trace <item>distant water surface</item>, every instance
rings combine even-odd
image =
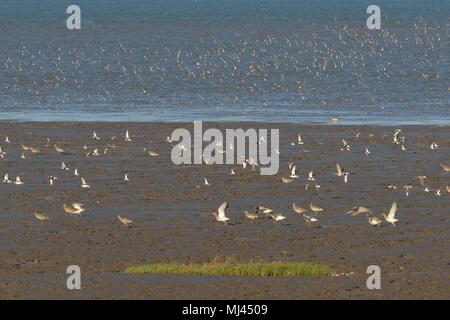
[[[339,116],[343,123],[366,124],[450,124],[449,89],[449,26],[450,0],[377,1],[382,13],[382,31],[366,29],[366,8],[373,2],[356,0],[231,0],[223,1],[201,0],[154,0],[150,1],[86,0],[72,1],[58,0],[1,0],[0,5],[0,120],[69,121],[179,121],[208,120],[227,121],[329,122],[331,116]],[[68,31],[65,26],[66,7],[75,3],[81,7],[82,30]]]

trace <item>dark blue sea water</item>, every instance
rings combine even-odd
[[[0,0],[0,120],[142,121],[243,120],[301,122],[328,122],[331,116],[341,117],[341,123],[398,124],[414,123],[450,125],[449,92],[449,26],[450,0],[381,1],[345,0],[140,0],[119,1],[115,0]],[[366,7],[371,4],[380,5],[382,15],[382,30],[368,30],[366,26]],[[75,3],[81,7],[81,30],[66,30],[66,7]]]

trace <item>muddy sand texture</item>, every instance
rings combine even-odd
[[[204,128],[280,128],[280,173],[275,176],[262,176],[235,165],[173,165],[170,158],[171,148],[164,140],[176,127],[192,128],[192,124],[61,123],[0,123],[0,144],[8,154],[0,162],[0,174],[9,173],[10,178],[20,175],[25,185],[0,184],[0,299],[65,299],[311,299],[450,298],[449,224],[450,196],[444,189],[450,178],[440,167],[441,162],[450,164],[450,127],[403,126],[407,152],[392,144],[393,127],[258,124],[250,123],[204,124]],[[349,276],[317,278],[303,277],[285,278],[202,277],[123,274],[123,270],[130,265],[150,262],[202,263],[225,258],[234,261],[305,261],[329,264],[336,273],[355,273]],[[376,215],[387,211],[394,200],[399,206],[397,228],[385,223],[379,228],[369,226],[365,216],[349,217],[344,214],[354,205],[368,206]],[[268,206],[288,217],[278,224],[264,218],[251,224],[242,213],[258,204]],[[311,202],[326,208],[319,216],[319,223],[310,228],[290,209],[293,202],[306,207]],[[74,264],[81,266],[83,290],[66,290],[66,267]],[[382,290],[368,290],[366,286],[368,265],[380,265],[382,272]],[[225,200],[229,202],[230,226],[216,222],[210,212]],[[62,203],[83,202],[87,210],[80,219],[63,212]],[[288,174],[288,164],[295,162],[301,178],[290,184],[282,184],[280,177]],[[118,147],[100,156],[87,158],[82,147],[86,142],[90,152],[96,146],[101,153],[106,145],[113,143]],[[306,175],[314,169],[321,191],[305,190]],[[341,163],[350,173],[348,185],[335,175],[335,162]],[[37,146],[42,151],[36,155],[26,152],[27,159],[20,159],[21,144]],[[91,186],[90,190],[80,189],[80,179],[72,175],[76,166]],[[45,137],[65,148],[68,154],[58,154],[52,147],[45,147]],[[120,213],[136,222],[131,228],[123,228],[116,218]],[[34,209],[44,212],[51,218],[41,223],[31,213]],[[419,185],[418,175],[427,175],[426,184],[432,191],[426,194]],[[340,152],[342,137],[353,147],[351,152]],[[161,156],[153,159],[143,152],[143,147],[159,152]],[[292,146],[298,132],[302,133],[305,144]],[[51,188],[46,179],[52,174],[60,178]],[[402,186],[409,183],[414,186],[407,198]],[[133,142],[124,142],[125,129],[130,130]],[[89,140],[94,129],[102,139],[98,141]],[[71,169],[66,172],[60,170],[61,160]],[[433,140],[440,144],[437,150],[429,150]],[[121,183],[126,171],[132,182]],[[384,184],[396,184],[397,190],[386,189]],[[204,176],[211,182],[209,188],[203,185]],[[442,188],[442,197],[434,195],[437,188]],[[363,155],[366,146],[372,151],[370,156]],[[237,176],[228,174],[234,166]],[[2,142],[7,134],[11,144]]]

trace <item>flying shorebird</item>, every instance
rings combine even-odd
[[[307,209],[304,208],[296,205],[294,202],[292,205],[293,210],[297,213],[302,214],[308,211],[307,210]]]
[[[245,217],[249,219],[253,222],[255,220],[259,218],[259,217],[258,213],[254,212],[250,212],[246,210],[244,212]]]
[[[171,136],[167,136],[165,140],[166,142],[170,144],[171,142],[172,144],[172,141],[170,137]]]
[[[93,133],[92,139],[96,140],[100,140],[100,139],[94,130]]]
[[[394,201],[389,212],[387,215],[384,213],[381,215],[384,217],[385,221],[390,223],[395,227],[396,225],[394,224],[398,221],[395,217],[397,210],[397,203],[395,202]]]
[[[372,153],[370,151],[366,146],[365,151],[365,155],[368,156]]]
[[[336,171],[337,176],[342,177],[343,175],[344,179],[344,182],[347,183],[348,181],[348,172],[346,172],[344,168],[338,163],[336,163],[336,169],[337,173]]]
[[[442,163],[440,164],[443,169],[446,173],[450,172],[450,165],[447,165]]]
[[[320,212],[324,211],[324,209],[316,205],[312,204],[310,204],[310,209],[316,214]]]
[[[297,174],[296,170],[296,166],[294,165],[292,165],[291,169],[291,173],[289,177],[295,179],[293,178],[298,178],[299,176]]]
[[[267,215],[268,214],[272,213],[273,211],[272,209],[262,206],[256,206],[255,211],[256,213],[261,214],[259,213]]]
[[[303,141],[301,135],[299,132],[297,140],[297,144],[302,145],[305,143]]]
[[[36,154],[40,152],[39,148],[35,147],[32,146],[30,149],[33,154]]]
[[[409,196],[409,190],[413,188],[413,186],[411,184],[407,184],[402,187],[406,190],[405,191],[406,196]]]
[[[86,210],[84,209],[83,204],[79,203],[72,203],[71,205],[69,204],[63,204],[64,211],[69,214],[81,216],[81,213]]]
[[[396,129],[395,133],[394,131],[393,142],[391,143],[396,144],[400,144],[399,135],[400,134],[402,130],[400,129]]]
[[[419,179],[421,186],[424,186],[424,181],[427,177],[428,176],[421,175],[417,177]]]
[[[3,183],[10,184],[13,182],[9,179],[9,176],[7,172],[4,176],[3,181]]]
[[[21,158],[20,156],[21,159],[26,159],[26,157],[23,151],[21,154]]]
[[[50,176],[48,177],[50,186],[53,186],[54,180],[57,180],[58,178],[54,176]]]
[[[39,212],[35,212],[33,213],[35,217],[35,218],[41,221],[41,222],[47,220],[49,220],[49,217],[43,213]]]
[[[308,176],[307,180],[311,182],[314,182],[315,180],[315,179],[313,171],[310,171],[308,175]]]
[[[65,170],[65,171],[69,170],[69,169],[65,163],[66,162],[62,162],[61,165],[61,170]]]
[[[204,179],[204,185],[209,186],[210,185],[206,177]]]
[[[275,221],[273,222],[278,222],[283,220],[287,218],[281,214],[274,214],[270,213],[267,215]]]
[[[126,130],[125,139],[126,142],[131,142],[132,141],[130,137],[129,132],[130,131]]]
[[[225,214],[225,210],[228,208],[228,204],[227,202],[223,202],[217,210],[218,211],[213,211],[213,215],[214,215],[217,221],[225,222],[224,223],[226,226],[229,219]]]
[[[371,212],[371,210],[366,207],[360,206],[354,206],[352,209],[345,213],[348,215],[355,216],[356,216],[363,213],[370,214]]]
[[[347,143],[345,139],[342,139],[343,147],[339,150],[344,151],[351,151],[351,146]]]
[[[74,175],[75,176],[79,176],[78,169],[79,168],[75,168],[73,176]]]
[[[119,215],[117,216],[119,221],[124,225],[122,226],[129,227],[129,224],[133,223],[133,221],[125,217],[123,217]]]
[[[16,176],[14,184],[18,185],[22,185],[24,184],[21,180],[20,176]]]
[[[9,137],[7,135],[5,138],[5,143],[10,143]]]
[[[23,145],[22,143],[21,147],[24,151],[28,151],[32,149],[31,148],[30,146]]]
[[[128,177],[128,175],[126,172],[123,179],[123,182],[129,182],[130,181]]]
[[[438,148],[438,144],[436,142],[432,142],[431,146],[430,144],[430,149],[433,150],[439,149]]]
[[[82,188],[86,188],[89,189],[90,187],[91,186],[87,184],[85,178],[83,177],[81,177],[81,186]]]
[[[236,174],[233,168],[232,168],[230,172],[230,175],[236,175]]]

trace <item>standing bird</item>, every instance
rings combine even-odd
[[[384,213],[381,215],[384,217],[385,221],[391,223],[394,227],[396,226],[395,223],[399,220],[395,218],[395,217],[397,210],[397,203],[395,202],[394,201],[389,212],[387,215]]]
[[[292,207],[294,211],[295,212],[299,214],[303,214],[307,212],[307,209],[304,208],[296,205],[294,202],[292,205]]]
[[[63,204],[64,211],[69,214],[81,216],[81,213],[86,210],[83,208],[83,204],[79,203],[75,203],[71,204]]]
[[[42,222],[42,221],[49,220],[49,217],[43,213],[39,212],[35,212],[33,213],[35,217],[35,218]]]
[[[310,209],[316,214],[320,212],[323,212],[324,210],[324,209],[316,205],[312,204],[310,204]]]

